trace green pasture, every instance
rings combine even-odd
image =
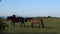
[[[4,21],[10,26],[5,28],[7,29],[5,30],[8,30],[4,32],[7,34],[60,34],[60,19],[58,18],[45,18],[43,19],[44,21],[45,28],[38,28],[38,24],[34,24],[34,28],[31,27],[31,23],[30,22],[26,22],[25,25],[27,26],[23,27],[19,27],[20,23],[16,23],[16,24],[15,28],[13,25],[12,27],[10,23],[12,22],[10,21]]]

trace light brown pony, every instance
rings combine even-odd
[[[31,22],[31,26],[34,27],[33,24],[39,24],[39,26],[38,26],[40,29],[40,23],[42,26],[42,28],[44,28],[43,19],[31,19],[30,22]]]

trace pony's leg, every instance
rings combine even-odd
[[[40,28],[40,21],[39,24],[38,28]]]
[[[31,25],[33,29],[33,22]]]
[[[15,23],[14,21],[14,25],[15,27]]]
[[[24,26],[25,28],[25,23],[23,21]]]
[[[44,26],[43,22],[41,22],[42,28],[44,28]]]
[[[12,23],[11,21],[11,25],[12,27]]]
[[[22,27],[22,23],[21,21],[20,27]]]
[[[15,27],[15,22],[11,22],[11,26],[14,25]]]
[[[11,27],[13,23],[14,22],[11,22]]]

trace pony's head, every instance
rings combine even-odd
[[[12,17],[8,16],[10,17],[7,17],[7,21],[10,20],[12,20]]]

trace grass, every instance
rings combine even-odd
[[[29,22],[25,23],[26,27],[19,27],[20,24],[18,23],[17,22],[15,27],[10,25],[11,22],[9,20],[8,22],[6,21],[9,26],[10,27],[5,28],[7,29],[6,34],[60,34],[60,19],[58,18],[46,18],[42,20],[44,20],[44,22],[45,28],[37,28],[38,26],[38,24],[34,24],[34,28],[31,28],[31,23]]]

